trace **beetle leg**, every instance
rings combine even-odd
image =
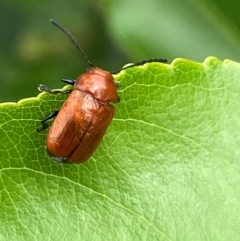
[[[46,116],[41,122],[42,126],[36,129],[37,132],[40,132],[46,129],[48,126],[46,123],[47,121],[57,116],[57,115],[59,111],[60,110],[57,110],[53,112]]]
[[[121,87],[121,86],[120,82],[116,82],[115,80],[115,84],[117,88]]]
[[[120,102],[120,98],[121,97],[117,96],[117,103]]]
[[[64,94],[68,94],[72,92],[72,90],[68,90],[56,89],[51,89],[46,86],[42,84],[41,83],[38,87],[38,90],[41,92],[47,92],[53,94],[57,94],[59,93]]]
[[[74,85],[75,84],[75,80],[73,79],[71,79],[63,78],[61,81],[70,85]]]
[[[68,162],[68,158],[67,157],[63,158],[65,157],[58,157],[54,155],[47,149],[47,153],[55,162],[65,164],[73,164],[70,162]]]

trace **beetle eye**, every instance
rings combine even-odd
[[[120,98],[121,97],[117,96],[117,103],[120,102]]]
[[[94,67],[90,67],[88,68],[87,68],[86,72],[90,72],[93,68],[94,70]]]

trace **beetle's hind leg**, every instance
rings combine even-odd
[[[47,152],[48,156],[52,158],[55,162],[63,164],[71,164],[73,163],[69,162],[67,157],[63,158],[65,157],[60,157],[53,155],[47,148]]]
[[[57,111],[54,111],[45,117],[41,122],[42,126],[36,129],[37,132],[40,132],[46,129],[48,126],[46,123],[47,121],[57,116],[57,115],[59,111],[60,110],[55,110]]]

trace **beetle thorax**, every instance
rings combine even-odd
[[[78,77],[75,84],[75,89],[84,91],[93,95],[95,99],[99,100],[102,102],[117,102],[118,98],[117,93],[117,88],[112,76],[110,72],[103,70],[99,68],[91,68],[85,73]]]

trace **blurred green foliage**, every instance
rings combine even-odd
[[[222,59],[228,58],[236,61],[240,61],[240,20],[239,15],[240,3],[233,0],[227,1],[211,0],[199,1],[185,0],[181,1],[175,0],[170,1],[158,0],[146,1],[142,0],[122,1],[112,0],[83,1],[75,0],[65,1],[61,0],[57,1],[52,0],[39,2],[19,1],[14,0],[10,1],[2,0],[0,4],[1,13],[0,18],[0,102],[17,100],[38,95],[37,86],[41,82],[51,87],[59,88],[64,85],[58,81],[63,77],[76,78],[89,67],[74,47],[61,32],[49,23],[50,18],[57,20],[71,32],[84,51],[94,64],[108,70],[120,69],[126,63],[154,57],[166,57],[171,60],[177,57],[183,57],[202,62],[210,54]]]

